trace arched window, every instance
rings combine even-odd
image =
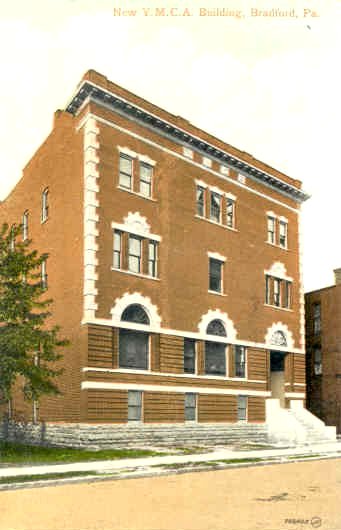
[[[149,363],[149,333],[143,331],[139,331],[127,329],[120,329],[119,336],[119,366],[123,368],[144,369],[148,369]],[[150,321],[146,312],[142,306],[138,304],[131,304],[122,312],[121,321],[139,324],[149,325]]]
[[[132,322],[136,323],[149,325],[150,321],[148,316],[146,312],[141,305],[137,304],[130,304],[123,312],[121,318],[122,321]]]
[[[226,345],[220,342],[206,341],[205,344],[205,373],[209,375],[215,375],[226,376]],[[207,327],[206,334],[211,335],[226,337],[227,336],[225,327],[222,321],[218,319],[215,319],[210,322]]]
[[[274,332],[271,338],[271,344],[273,345],[280,346],[284,347],[287,346],[287,342],[285,334],[282,331],[278,330]]]
[[[222,336],[225,337],[227,336],[225,327],[222,321],[218,319],[215,319],[210,322],[207,327],[206,333],[210,335]]]

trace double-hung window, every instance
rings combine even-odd
[[[209,258],[209,290],[214,292],[221,293],[222,291],[222,276],[223,262],[213,258]]]
[[[272,212],[267,212],[267,242],[273,245],[278,246],[283,249],[288,249],[288,220],[284,217],[279,216]]]
[[[121,153],[119,161],[119,186],[128,190],[132,190],[133,186],[133,162],[132,158],[125,154]]]
[[[316,302],[313,306],[313,331],[314,335],[319,335],[321,331],[321,304]]]
[[[119,336],[119,366],[123,368],[140,369],[148,370],[149,362],[149,332],[139,331],[131,329],[120,329]],[[137,304],[132,304],[125,309],[121,317],[121,321],[147,325],[150,325],[150,320],[143,307]]]
[[[236,377],[245,378],[246,376],[246,348],[243,346],[236,345],[238,346],[235,346],[235,375]]]
[[[273,281],[273,305],[279,307],[281,306],[281,280],[277,278],[274,278]]]
[[[213,375],[226,376],[226,345],[218,342],[206,341],[205,344],[205,373],[208,375]]]
[[[148,156],[136,153],[127,148],[119,148],[119,168],[118,187],[123,190],[125,190],[145,198],[151,199],[154,192],[153,179],[154,181],[154,168],[155,162]]]
[[[185,393],[185,420],[188,421],[195,421],[196,419],[197,399],[197,397],[195,393]]]
[[[225,192],[214,186],[211,187],[200,180],[196,180],[196,216],[202,218],[230,229],[235,229],[236,221],[236,197],[229,192]]]
[[[267,223],[268,225],[267,229],[268,237],[268,242],[272,244],[276,244],[276,235],[275,224],[276,222],[274,217],[270,217],[269,215]]]
[[[15,250],[15,225],[12,225],[10,232],[9,246],[9,250],[12,252],[16,251]]]
[[[205,341],[205,374],[209,375],[213,375],[226,376],[226,345],[221,342],[214,341],[214,337],[212,337],[212,341]],[[217,319],[215,319],[209,323],[206,331],[207,335],[226,337],[226,331],[223,322]]]
[[[41,222],[45,222],[48,218],[49,210],[48,199],[49,191],[47,187],[42,193],[42,197],[41,214]]]
[[[184,341],[184,373],[190,373],[194,374],[195,372],[196,358],[196,341],[192,339],[185,338]]]
[[[47,266],[46,259],[44,259],[41,263],[41,286],[43,290],[47,289],[48,285]]]
[[[210,219],[215,222],[220,223],[221,221],[221,197],[218,193],[212,192],[211,191],[210,200]]]
[[[205,188],[201,186],[197,186],[196,191],[196,199],[197,211],[197,215],[201,217],[205,217]]]
[[[116,230],[114,227],[113,236],[113,260],[112,269],[117,271],[128,272],[151,278],[158,278],[159,270],[159,243],[157,240],[133,234],[121,229],[122,224]]]
[[[152,180],[153,170],[152,166],[149,165],[141,162],[140,165],[140,194],[146,197],[151,197],[152,193]]]
[[[247,419],[247,404],[248,400],[247,396],[243,396],[239,395],[237,399],[237,417],[238,421],[246,421]]]
[[[235,216],[235,202],[232,198],[227,198],[226,207],[226,225],[230,228],[234,228],[235,222],[234,220]]]
[[[26,210],[23,215],[22,222],[22,237],[24,241],[28,239],[28,224],[29,214],[27,210]]]
[[[316,347],[315,349],[314,347],[313,353],[314,359],[313,357],[314,363],[314,374],[317,375],[321,375],[322,373],[322,354],[321,349],[320,347]]]
[[[142,392],[140,391],[128,391],[128,421],[140,421],[142,418]]]
[[[283,294],[282,307],[289,309],[291,306],[291,282],[287,281],[283,281]]]
[[[114,232],[114,244],[113,263],[113,267],[117,269],[121,269],[122,265],[122,234],[120,231],[116,230]]]
[[[286,309],[291,309],[292,303],[292,282],[289,280],[274,277],[270,275],[265,275],[265,304]]]
[[[155,241],[149,241],[148,248],[148,275],[152,277],[156,278],[158,273],[157,267],[158,253],[158,243]]]
[[[142,254],[142,242],[141,238],[130,234],[129,239],[128,265],[129,271],[136,273],[142,273],[142,262],[141,258]]]
[[[287,222],[280,220],[279,223],[279,246],[283,248],[287,248]]]
[[[266,275],[265,279],[266,283],[265,290],[265,303],[269,305],[271,305],[271,289],[272,279],[270,276]]]

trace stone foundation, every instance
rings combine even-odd
[[[128,424],[121,425],[99,424],[77,424],[25,423],[3,422],[0,429],[0,439],[35,445],[96,449],[105,448],[124,448],[160,446],[205,445],[233,445],[246,442],[267,443],[267,432],[265,424],[153,424]]]

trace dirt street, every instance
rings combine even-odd
[[[149,478],[89,483],[13,491],[0,492],[0,530],[182,530],[312,530],[316,528],[323,530],[341,530],[341,459],[328,460],[215,471]]]

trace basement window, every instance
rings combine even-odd
[[[142,417],[142,392],[140,391],[128,391],[128,421],[141,421]]]
[[[237,397],[237,420],[240,421],[246,421],[247,419],[247,403],[248,399],[247,396],[243,396],[241,395]]]
[[[195,393],[186,393],[185,396],[185,421],[195,421],[196,419],[197,401],[197,397]]]

